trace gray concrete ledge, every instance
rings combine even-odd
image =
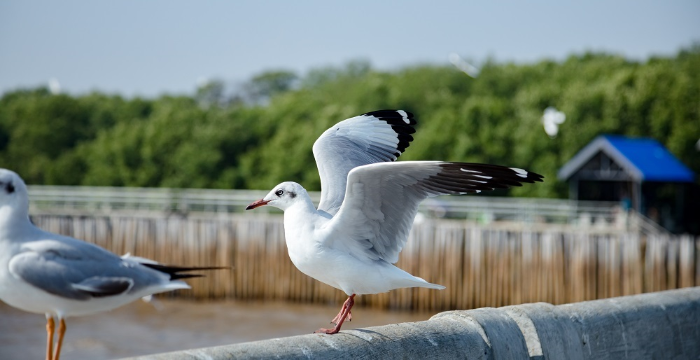
[[[335,335],[320,335],[314,334],[146,356],[136,359],[201,360],[215,360],[248,358],[263,359],[273,358],[296,359],[367,359],[400,358],[443,359],[455,358],[483,359],[700,359],[700,287],[653,293],[555,306],[547,303],[537,303],[495,308],[443,312],[426,321],[343,331]]]

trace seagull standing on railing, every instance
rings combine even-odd
[[[399,288],[414,287],[444,289],[442,285],[433,284],[393,266],[406,242],[420,202],[428,197],[446,194],[468,194],[540,181],[542,176],[525,170],[494,165],[435,161],[417,161],[393,162],[409,145],[413,138],[415,121],[411,113],[401,110],[383,110],[368,113],[342,121],[325,131],[312,147],[320,174],[322,191],[320,204],[316,210],[305,189],[297,183],[285,182],[278,185],[262,199],[249,205],[247,211],[268,204],[284,211],[285,236],[290,258],[296,267],[305,274],[345,292],[348,296],[339,313],[331,322],[337,325],[331,329],[320,329],[316,332],[336,334],[346,319],[350,320],[355,296],[361,294],[376,294]]]
[[[179,279],[203,276],[185,273],[194,270],[221,269],[210,267],[202,268],[164,266],[151,260],[127,255],[120,257],[98,246],[75,239],[43,231],[32,224],[28,216],[29,203],[26,185],[16,173],[0,168],[0,300],[12,306],[29,312],[45,314],[47,319],[47,360],[59,360],[65,329],[66,317],[87,315],[110,310],[149,295],[180,289],[188,289],[189,285]],[[53,347],[55,320],[59,322],[55,352]]]

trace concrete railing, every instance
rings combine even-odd
[[[498,308],[486,308],[464,311],[451,311],[438,314],[427,321],[389,325],[364,329],[348,330],[335,335],[307,335],[146,356],[138,359],[167,359],[171,360],[200,359],[216,360],[249,358],[352,359],[358,358],[371,359],[394,358],[445,359],[453,358],[474,359],[698,359],[700,355],[700,287],[683,289],[555,306],[545,303],[528,304]]]

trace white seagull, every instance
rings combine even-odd
[[[339,313],[331,322],[337,325],[331,329],[320,329],[315,332],[330,334],[337,333],[346,319],[350,320],[355,295],[380,293],[406,287],[445,288],[414,276],[393,265],[405,244],[420,202],[428,197],[446,194],[471,194],[483,191],[542,181],[542,176],[525,170],[494,165],[435,161],[418,161],[392,162],[411,144],[415,121],[412,114],[402,110],[380,110],[347,119],[326,130],[312,147],[320,174],[322,193],[319,205],[316,209],[305,189],[295,182],[285,182],[278,185],[262,199],[249,205],[246,210],[269,204],[284,211],[285,238],[290,258],[296,267],[305,274],[345,292],[348,296]]]
[[[19,175],[9,170],[0,169],[0,300],[12,306],[28,312],[45,314],[47,321],[47,360],[59,360],[65,329],[66,317],[87,315],[110,310],[149,295],[173,290],[191,288],[186,283],[177,279],[203,276],[196,274],[184,274],[189,271],[215,269],[209,268],[176,267],[161,265],[151,260],[127,255],[120,257],[98,246],[80,240],[40,230],[30,222],[28,214],[29,203],[26,185]],[[53,342],[55,319],[59,321],[58,336],[54,353]]]
[[[566,116],[563,112],[559,111],[555,108],[550,106],[545,109],[542,119],[543,124],[545,132],[552,138],[556,137],[558,133],[558,127],[565,122]]]

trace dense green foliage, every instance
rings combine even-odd
[[[700,157],[695,145],[700,137],[700,49],[696,47],[671,58],[653,58],[641,63],[606,54],[575,55],[562,62],[545,61],[526,65],[486,63],[475,80],[449,66],[416,66],[393,72],[374,71],[363,62],[353,62],[342,68],[317,69],[300,78],[288,71],[274,71],[256,76],[243,87],[248,92],[227,97],[221,83],[210,83],[191,97],[164,96],[156,99],[131,99],[95,93],[81,96],[52,95],[45,89],[14,91],[0,98],[0,166],[13,169],[33,184],[80,184],[87,185],[241,188],[267,189],[284,180],[296,180],[312,190],[321,188],[310,148],[317,137],[334,122],[365,112],[385,108],[402,108],[416,113],[419,127],[413,144],[401,159],[446,160],[495,163],[529,169],[547,176],[544,184],[514,189],[511,193],[519,196],[566,197],[566,185],[556,180],[557,169],[596,136],[604,133],[655,137],[682,161],[700,174]],[[556,138],[551,138],[543,131],[542,114],[547,106],[554,106],[568,115]]]

